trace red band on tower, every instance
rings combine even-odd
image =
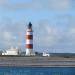
[[[28,44],[27,43],[26,48],[31,49],[33,48],[33,45],[32,44]]]
[[[26,35],[26,39],[31,40],[33,40],[33,35]]]

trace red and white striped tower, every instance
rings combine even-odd
[[[32,25],[30,21],[27,28],[26,37],[26,55],[30,55],[28,56],[32,55],[33,51],[33,34]]]

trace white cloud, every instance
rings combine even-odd
[[[67,31],[67,36],[70,41],[71,39],[71,42],[75,43],[75,27],[69,27]]]
[[[5,40],[11,40],[13,37],[11,33],[12,32],[7,32],[7,31],[3,33],[3,36]]]
[[[0,0],[0,5],[2,5],[7,4],[9,0]]]
[[[65,9],[63,10],[69,9],[70,5],[70,0],[49,0],[50,4],[49,6],[54,9],[61,9],[59,10]]]
[[[71,52],[75,52],[75,25],[72,26],[71,24],[69,28],[69,26],[65,27],[67,26],[63,26],[65,28],[63,29],[62,29],[62,25],[61,27],[62,30],[60,30],[60,27],[57,26],[57,28],[53,25],[51,25],[48,21],[44,20],[43,21],[42,20],[40,24],[38,24],[38,27],[33,28],[37,30],[35,30],[34,40],[34,44],[35,42],[34,47],[36,44],[38,48],[42,48],[42,50],[45,50],[46,49],[50,51],[51,52],[69,52],[67,53]]]
[[[47,48],[48,47],[54,46],[58,41],[60,39],[59,33],[60,34],[60,31],[58,32],[58,30],[55,28],[50,26],[51,26],[46,24],[46,25],[42,25],[38,27],[38,33],[35,30],[36,33],[34,37],[34,39],[35,41],[34,42],[37,43],[37,45],[42,47],[46,47]],[[36,28],[35,29],[36,29]],[[40,29],[39,29],[40,28]],[[40,30],[40,31],[39,31]]]
[[[11,32],[5,31],[2,32],[1,30],[0,33],[1,37],[0,35],[0,42],[1,40],[0,45],[1,43],[4,47],[4,49],[7,45],[7,47],[12,46],[16,43],[15,40],[16,40],[15,37]]]
[[[69,9],[70,7],[70,0],[32,0],[31,2],[25,3],[27,2],[19,3],[18,2],[13,4],[12,4],[10,0],[10,2],[11,4],[4,5],[6,6],[4,7],[7,8],[11,10],[18,10],[22,9],[25,10],[25,9],[29,10],[27,9],[31,10],[29,9],[34,10],[45,10],[43,9],[51,10],[49,9],[56,10],[64,10],[65,11]]]
[[[21,47],[25,45],[25,22],[18,22],[20,23],[15,22],[13,23],[11,19],[11,23],[9,19],[9,22],[7,19],[6,22],[3,18],[3,23],[1,20],[0,27],[0,48],[7,48],[11,46],[12,46],[16,47],[14,46],[21,46]]]
[[[69,28],[69,33],[71,34],[75,34],[75,28],[73,27],[74,28]]]

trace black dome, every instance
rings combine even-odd
[[[32,26],[31,22],[29,22],[28,27],[28,28],[32,28]]]

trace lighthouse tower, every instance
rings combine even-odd
[[[26,33],[26,55],[28,56],[33,55],[33,33],[32,26],[31,22],[29,22]]]

